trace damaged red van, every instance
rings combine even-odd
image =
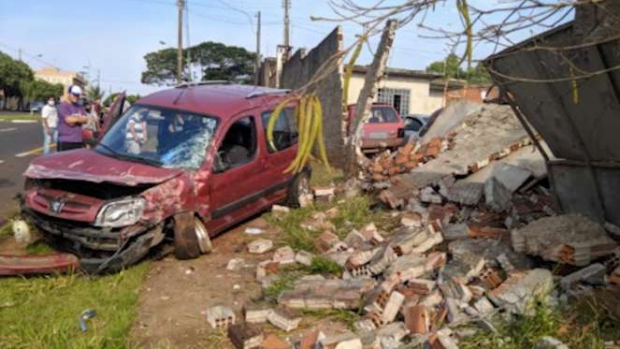
[[[127,110],[123,111],[123,98],[117,99],[103,129],[104,133],[95,147],[57,153],[36,158],[25,171],[26,183],[21,207],[23,216],[40,230],[54,248],[76,254],[80,259],[80,267],[90,273],[113,272],[140,260],[153,250],[173,245],[176,257],[180,259],[194,258],[211,250],[211,237],[277,203],[284,202],[298,206],[300,197],[309,193],[310,169],[294,175],[283,172],[296,155],[298,134],[293,114],[294,105],[284,109],[274,130],[275,150],[268,146],[265,132],[267,121],[273,110],[286,96],[286,91],[253,86],[196,84],[181,86],[152,94],[139,100]]]

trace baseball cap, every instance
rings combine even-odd
[[[74,85],[73,85],[69,87],[69,93],[74,95],[78,95],[78,96],[82,94],[83,92],[80,86]]]

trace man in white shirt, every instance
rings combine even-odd
[[[55,101],[54,97],[50,97],[46,105],[42,109],[42,116],[44,139],[44,154],[50,154],[50,144],[56,144],[58,139],[58,133],[57,129],[58,121],[58,113],[55,105]]]

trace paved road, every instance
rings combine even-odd
[[[40,123],[15,123],[8,121],[0,121],[0,221],[17,211],[17,204],[13,199],[22,189],[24,181],[22,175],[31,160],[42,153],[41,149],[43,136]]]

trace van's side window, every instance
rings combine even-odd
[[[285,149],[297,143],[298,139],[298,134],[296,121],[294,115],[294,108],[284,108],[282,111],[275,125],[273,132],[273,137],[275,149],[270,146],[268,141],[267,147],[269,152],[271,153]],[[267,139],[267,129],[269,121],[273,111],[269,111],[262,114],[262,118],[265,134],[265,139]]]
[[[218,173],[250,162],[255,156],[257,149],[257,135],[254,117],[245,117],[235,122],[228,130],[222,143],[218,149],[216,163],[216,169]]]

